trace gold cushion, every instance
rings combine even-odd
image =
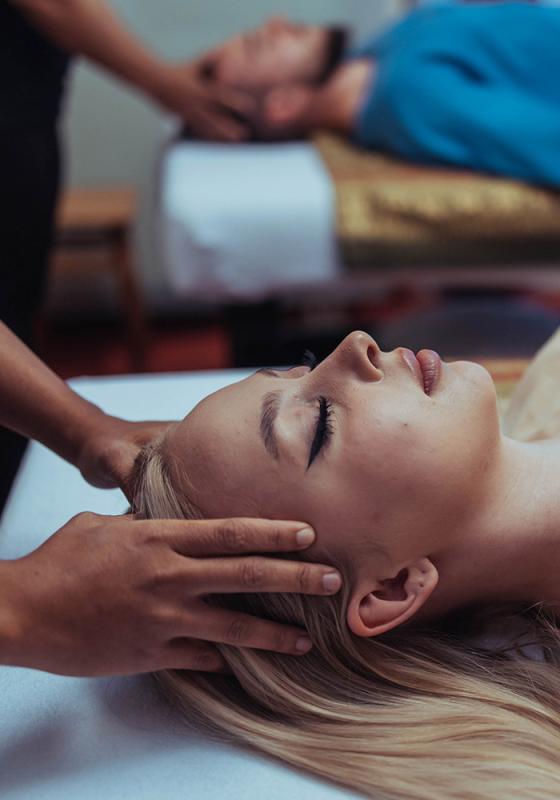
[[[365,151],[330,133],[319,133],[314,136],[314,143],[333,179],[336,193],[336,231],[345,264],[355,268],[415,264],[457,266],[480,264],[509,264],[532,260],[540,263],[557,262],[560,243],[560,194],[517,181],[464,171],[414,165],[380,153]]]

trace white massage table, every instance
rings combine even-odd
[[[506,286],[527,287],[527,265],[455,266],[449,269],[377,264],[375,270],[345,271],[338,249],[335,232],[335,188],[319,155],[310,142],[229,145],[178,139],[169,124],[162,132],[162,142],[153,179],[143,198],[139,227],[143,231],[144,249],[137,247],[137,258],[143,265],[150,300],[163,291],[163,306],[177,307],[205,300],[219,304],[273,299],[338,302],[365,296],[382,296],[396,284],[420,288]],[[531,287],[558,290],[557,272],[537,263],[531,265]]]
[[[342,273],[334,233],[334,189],[319,156],[310,143],[224,145],[193,141],[172,141],[162,151],[155,192],[155,213],[143,215],[147,224],[154,226],[151,235],[156,240],[152,248],[160,257],[169,287],[175,295],[190,299],[207,299],[221,302],[263,299],[305,286],[318,286],[331,283]]]
[[[352,794],[245,750],[212,742],[194,730],[187,730],[159,698],[149,678],[81,679],[61,677],[24,669],[0,668],[0,797],[4,800],[203,800],[266,800],[331,800],[349,798]],[[127,504],[119,491],[100,491],[85,483],[76,470],[35,442],[29,448],[0,525],[0,558],[9,559],[28,553],[77,512],[85,510],[111,514],[123,512]],[[110,412],[132,419],[181,417],[202,397],[245,373],[229,372],[75,380],[74,388]]]

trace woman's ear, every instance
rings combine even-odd
[[[313,89],[303,84],[293,84],[274,88],[267,92],[263,99],[262,114],[264,124],[271,130],[278,129],[282,130],[295,128],[299,129],[302,125],[313,95]]]
[[[424,557],[401,569],[393,578],[359,583],[352,594],[347,608],[347,624],[355,635],[365,637],[377,636],[401,624],[413,616],[423,605],[436,587],[439,578],[437,569],[428,558]]]

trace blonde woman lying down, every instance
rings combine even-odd
[[[162,673],[158,677],[174,701],[215,731],[375,798],[527,798],[557,798],[560,778],[560,641],[553,611],[560,598],[560,462],[558,382],[560,375],[560,335],[540,353],[515,393],[503,430],[500,426],[494,384],[484,368],[466,361],[443,363],[433,351],[410,352],[402,347],[385,354],[368,334],[355,331],[326,360],[282,371],[263,370],[208,397],[137,460],[136,512],[148,518],[249,516],[307,520],[317,531],[317,542],[305,558],[325,560],[342,570],[344,591],[336,598],[281,594],[234,595],[234,608],[307,627],[315,647],[300,659],[235,646],[236,630],[222,650],[232,675]],[[512,620],[523,623],[523,642],[538,643],[540,658],[530,660],[514,635],[504,643],[504,629],[511,631]],[[254,585],[259,587],[259,557],[249,564]],[[232,596],[208,601],[232,604]]]

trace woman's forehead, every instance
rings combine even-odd
[[[206,449],[210,455],[217,446],[221,450],[242,437],[246,446],[250,446],[257,405],[255,394],[250,387],[242,386],[243,381],[223,388],[204,398],[184,419],[178,426],[175,442],[186,448]]]
[[[262,395],[262,390],[250,383],[250,379],[220,389],[200,402],[170,434],[167,444],[169,456],[177,468],[177,475],[183,472],[189,476],[189,483],[196,492],[218,487],[224,495],[242,490],[245,495],[251,483],[256,465],[264,467],[265,448],[259,446],[259,399]]]

